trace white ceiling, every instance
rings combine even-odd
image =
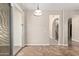
[[[53,10],[66,9],[76,9],[77,10],[78,9],[79,11],[79,3],[39,3],[39,5],[40,9],[45,10]],[[20,4],[26,9],[31,10],[35,10],[37,5],[36,3],[22,3],[24,4]]]

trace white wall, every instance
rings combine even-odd
[[[79,42],[79,13],[78,15],[74,15],[72,18],[72,40],[78,42]]]
[[[33,10],[27,10],[25,14],[26,16],[26,44],[29,45],[27,44],[37,45],[35,44],[40,45],[46,45],[50,44],[49,40],[50,42],[49,35],[49,15],[59,15],[57,14],[61,15],[61,11],[56,11],[58,10],[54,11],[43,11],[43,15],[42,16],[38,16],[38,17],[33,15]],[[61,37],[59,38],[62,39],[62,34],[58,35]],[[61,33],[63,32],[61,31],[63,30],[59,29]],[[61,43],[62,45],[62,42],[58,42]],[[59,24],[62,25],[62,24],[63,23]],[[62,27],[61,25],[60,29]],[[60,18],[60,20],[61,20],[61,19]],[[61,40],[61,41],[62,41],[63,40]]]
[[[26,24],[27,22],[26,26],[27,30],[27,35],[26,33],[27,37],[27,39],[26,42],[27,40],[26,44],[35,44],[39,45],[44,44],[49,44],[48,30],[49,17],[46,15],[45,14],[42,16],[37,17],[33,15],[33,11],[27,11],[27,12],[26,18],[27,17],[26,21],[27,19]]]

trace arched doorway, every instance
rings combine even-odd
[[[68,45],[69,47],[72,46],[72,18],[69,18],[68,21]]]
[[[49,20],[50,18],[49,23],[49,35],[50,41],[49,39],[50,45],[58,45],[59,37],[59,23],[60,15],[50,15]]]
[[[58,41],[58,31],[59,27],[58,29],[59,25],[58,22],[58,18],[56,18],[53,23],[52,25],[53,27],[52,28],[53,30],[52,31],[54,35],[54,39]]]

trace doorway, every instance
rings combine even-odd
[[[50,41],[50,45],[58,45],[59,37],[59,23],[60,15],[50,15],[49,18],[50,19],[49,22],[49,33],[50,35],[49,34]]]
[[[58,39],[58,29],[59,25],[58,22],[58,18],[56,18],[55,21],[55,27],[54,25],[55,29],[55,38],[58,42],[59,37]]]
[[[72,18],[69,18],[68,21],[68,46],[71,47],[72,45]]]

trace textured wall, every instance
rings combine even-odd
[[[5,46],[10,44],[9,41],[10,41],[9,36],[9,5],[7,4],[0,4],[0,46]]]

